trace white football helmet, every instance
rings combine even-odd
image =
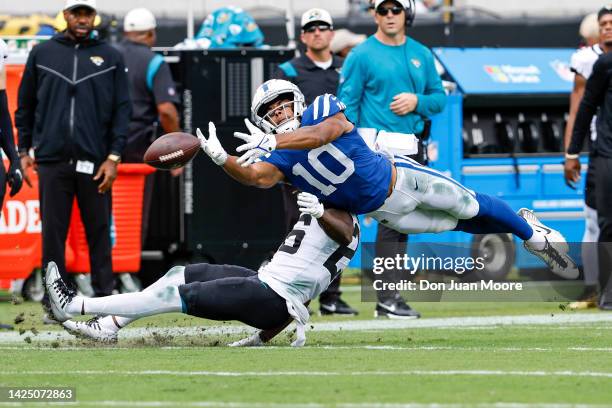
[[[287,80],[272,79],[259,86],[254,95],[251,106],[251,113],[254,124],[266,133],[285,133],[293,131],[299,128],[300,124],[300,119],[306,107],[304,96],[297,86]],[[281,96],[286,97],[289,101],[269,111],[267,107]],[[293,110],[293,115],[287,114],[285,108],[291,106]],[[276,117],[275,121],[270,120],[274,116]],[[286,114],[284,118],[278,115]]]

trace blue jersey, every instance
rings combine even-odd
[[[303,191],[311,193],[332,206],[358,214],[370,213],[382,206],[386,198],[392,174],[391,164],[387,159],[371,150],[360,136],[355,127],[353,130],[341,136],[331,143],[312,150],[275,150],[261,159],[273,165],[284,174],[286,181]],[[303,113],[301,126],[313,126],[344,110],[345,106],[334,95],[326,94],[317,97],[314,101]]]

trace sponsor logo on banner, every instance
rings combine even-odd
[[[566,61],[562,61],[557,59],[549,63],[552,68],[562,80],[569,82],[574,82],[574,74],[571,70],[569,63]]]
[[[537,66],[533,65],[525,66],[503,65],[485,65],[483,68],[487,74],[491,77],[494,82],[501,83],[523,84],[528,83],[532,84],[541,82],[541,77],[540,79],[541,72]]]
[[[29,200],[24,202],[15,200],[10,200],[6,202],[6,206],[0,219],[0,234],[21,234],[19,233],[36,234],[41,233],[41,226],[38,200]]]

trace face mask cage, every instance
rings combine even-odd
[[[278,134],[278,129],[284,128],[288,121],[292,121],[296,119],[294,114],[295,106],[295,101],[287,101],[278,106],[274,108],[269,110],[263,117],[263,121],[268,122],[274,129]]]
[[[267,104],[262,106],[257,112],[256,125],[267,133],[284,133],[296,130],[300,125],[300,118],[304,108],[304,104],[302,100],[292,92],[281,94],[277,97]],[[290,99],[271,110],[266,110],[266,106],[279,99]],[[292,113],[288,112],[290,107],[293,111]]]

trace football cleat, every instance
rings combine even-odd
[[[229,347],[258,347],[263,346],[266,344],[261,340],[260,333],[261,332],[257,332],[249,336],[239,340],[228,344]]]
[[[538,249],[525,240],[523,244],[526,250],[543,260],[550,268],[553,273],[566,279],[576,279],[579,275],[579,271],[575,263],[567,253],[569,252],[569,246],[563,236],[557,231],[545,226],[539,221],[534,212],[525,208],[518,210],[518,215],[524,219],[531,226],[533,230],[542,233],[545,238],[544,249]]]
[[[69,319],[73,316],[66,311],[66,307],[70,304],[76,295],[76,292],[68,287],[62,279],[56,264],[51,261],[47,267],[45,275],[45,288],[48,294],[50,303],[50,308],[53,315],[49,317],[54,317],[57,321],[62,322]]]
[[[417,319],[421,317],[420,313],[412,309],[401,297],[397,296],[396,297],[383,302],[378,302],[374,313],[374,317],[386,317],[392,319]]]
[[[68,320],[63,322],[62,324],[66,331],[79,338],[92,340],[104,343],[116,343],[118,340],[117,332],[103,327],[100,324],[98,315],[93,318],[86,321],[78,321]]]
[[[574,310],[584,310],[588,309],[595,308],[599,305],[596,301],[574,301],[576,302],[571,302],[568,306],[569,309]]]
[[[358,311],[354,309],[350,306],[344,301],[339,298],[326,302],[320,302],[320,311],[321,315],[334,315],[332,314],[340,315],[344,315],[353,316],[358,315]]]

